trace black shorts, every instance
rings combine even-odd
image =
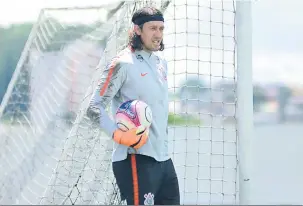
[[[126,201],[128,205],[180,205],[180,199],[179,186],[177,177],[173,163],[171,159],[161,162],[156,161],[155,159],[147,156],[141,155],[128,155],[127,159],[122,161],[116,162],[113,163],[113,170],[119,190],[120,190],[121,199]]]

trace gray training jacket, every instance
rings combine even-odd
[[[158,161],[164,161],[169,159],[168,148],[168,133],[167,129],[168,119],[168,96],[167,73],[167,62],[155,52],[149,53],[143,50],[139,51],[133,51],[129,48],[126,48],[116,56],[104,70],[99,80],[99,83],[93,94],[88,110],[88,114],[92,113],[92,111],[97,112],[96,108],[106,108],[111,102],[113,117],[117,109],[123,102],[133,99],[138,99],[144,101],[150,106],[153,115],[153,119],[150,130],[148,142],[144,146],[137,150],[137,154],[142,154],[152,157]],[[123,145],[118,144],[114,142],[114,147],[112,159],[113,162],[126,159],[128,153],[132,153],[133,150]]]

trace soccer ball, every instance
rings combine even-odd
[[[140,100],[131,100],[124,102],[117,110],[115,120],[117,125],[122,131],[126,131],[133,128],[138,127],[145,129],[149,127],[151,127],[150,126],[152,122],[152,112],[149,106],[144,102]]]

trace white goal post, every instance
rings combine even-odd
[[[238,0],[236,8],[236,26],[237,58],[237,123],[239,151],[238,160],[239,158],[239,203],[245,205],[252,204],[251,195],[251,180],[252,182],[251,170],[253,162],[251,150],[253,137],[253,88],[252,57],[252,19],[251,2]]]
[[[0,142],[3,148],[0,152],[0,204],[86,204],[111,205],[122,204],[111,168],[112,141],[85,116],[88,102],[97,83],[99,75],[108,62],[128,44],[128,32],[131,27],[131,16],[139,8],[149,5],[155,6],[163,12],[165,20],[165,34],[164,39],[165,49],[162,53],[168,62],[169,108],[169,149],[177,171],[180,186],[181,204],[251,204],[251,169],[252,165],[251,142],[253,138],[253,103],[252,66],[252,33],[251,2],[238,0],[200,0],[134,0],[130,1],[116,1],[110,4],[97,7],[84,7],[43,9],[30,34],[0,106]]]

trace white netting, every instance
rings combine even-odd
[[[112,141],[99,131],[85,115],[89,99],[98,80],[98,76],[110,59],[126,45],[131,16],[135,10],[145,5],[153,4],[163,11],[165,18],[165,49],[163,53],[167,60],[169,69],[168,80],[170,96],[170,124],[169,128],[170,150],[180,180],[181,204],[236,204],[237,152],[235,113],[235,47],[234,20],[235,10],[233,1],[179,1],[147,1],[121,2],[97,8],[81,8],[47,9],[42,12],[29,39],[6,95],[1,105],[0,138],[3,148],[0,152],[0,204],[119,204],[120,200],[111,169],[111,155]]]

